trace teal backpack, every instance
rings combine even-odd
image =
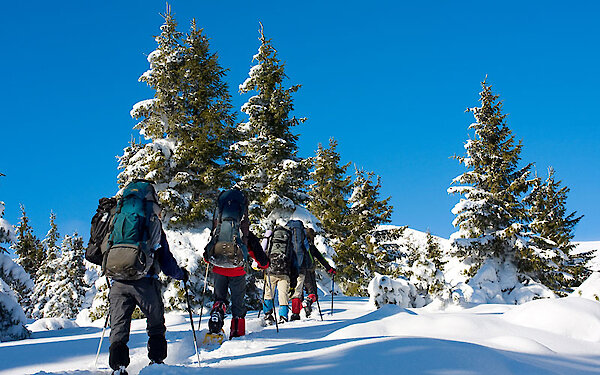
[[[146,180],[134,180],[123,189],[122,196],[118,199],[115,213],[111,223],[111,232],[108,243],[108,249],[104,255],[103,270],[108,276],[118,280],[136,280],[145,276],[152,270],[155,263],[154,253],[160,245],[162,229],[158,215],[159,211],[158,200],[155,190],[151,182]]]

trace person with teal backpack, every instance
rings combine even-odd
[[[160,271],[175,279],[187,281],[189,276],[186,270],[178,266],[170,250],[160,219],[160,208],[155,190],[152,182],[145,180],[134,180],[123,188],[119,195],[110,224],[110,234],[106,248],[103,247],[103,271],[112,281],[109,293],[109,313],[111,330],[110,335],[109,364],[115,375],[127,374],[126,367],[130,364],[128,344],[131,320],[134,310],[137,305],[147,318],[148,354],[151,363],[162,363],[167,355],[166,329],[164,315],[164,307],[158,275]]]

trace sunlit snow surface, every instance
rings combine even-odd
[[[389,304],[376,311],[365,298],[336,297],[333,316],[329,296],[323,296],[320,302],[324,320],[320,320],[317,307],[309,319],[283,324],[277,334],[275,326],[263,328],[254,311],[248,314],[247,336],[226,342],[219,348],[208,351],[201,350],[201,363],[198,369],[189,321],[185,313],[167,313],[169,352],[166,364],[147,367],[145,321],[134,321],[132,328],[130,374],[156,375],[175,374],[295,374],[300,373],[321,374],[418,374],[451,375],[494,374],[600,374],[600,303],[587,299],[572,297],[560,299],[538,300],[517,306],[492,304],[481,305],[471,308],[436,311],[429,308],[405,309]],[[0,344],[0,374],[110,374],[107,364],[108,340],[104,340],[98,370],[94,369],[94,358],[104,322],[98,321],[93,325],[77,327],[64,324],[37,325],[31,339]],[[206,314],[201,329],[206,330]]]

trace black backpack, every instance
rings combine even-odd
[[[241,237],[240,229],[240,225],[242,221],[247,214],[248,205],[247,200],[243,193],[237,189],[232,189],[221,192],[217,200],[217,204],[213,216],[213,228],[211,234],[211,239],[205,248],[204,257],[208,262],[214,265],[225,268],[236,268],[244,265],[248,254],[248,250]]]
[[[144,180],[134,180],[123,189],[122,196],[118,200],[111,224],[111,232],[108,242],[109,246],[104,254],[103,265],[103,271],[109,276],[118,280],[137,280],[147,275],[155,265],[155,252],[160,246],[162,231],[162,226],[157,214],[159,210],[158,201],[152,182]]]
[[[117,202],[116,198],[113,197],[109,198],[100,198],[97,210],[91,221],[90,237],[89,240],[85,255],[85,259],[94,264],[98,265],[102,265],[103,255],[106,251],[108,247],[108,240],[110,233],[110,228]]]
[[[269,273],[276,275],[289,275],[291,270],[290,268],[291,264],[293,247],[292,244],[292,232],[284,227],[278,226],[273,231],[269,239],[267,250],[267,254],[269,257],[270,266],[269,267]]]

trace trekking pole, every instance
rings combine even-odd
[[[331,315],[333,315],[334,303],[334,277],[336,276],[332,276],[332,281],[331,298]]]
[[[275,319],[276,331],[278,333],[279,333],[278,324],[277,315],[274,302],[275,300],[275,298],[273,298],[273,314]],[[269,283],[269,287],[270,289],[273,293],[273,297],[274,297],[275,293],[274,293],[270,279],[268,272],[267,274],[267,279]]]
[[[320,306],[319,301],[317,296],[317,301],[316,299],[318,310],[320,315],[321,321],[323,321],[323,317]]]
[[[186,281],[183,281],[185,291],[188,310],[191,325],[194,341],[194,345],[198,363],[198,367],[200,367],[200,358],[199,354],[198,349],[197,339],[192,315],[191,306],[188,288],[187,283]]]
[[[101,352],[101,347],[107,326],[109,321],[110,313],[110,302],[107,311],[107,313],[101,337],[97,351],[97,354],[95,358],[95,366],[97,369],[97,363],[99,358],[100,350]],[[110,283],[108,276],[106,276],[106,281],[108,286],[109,294],[111,286]]]
[[[262,304],[260,309],[259,310],[257,316],[257,318],[260,318],[260,315],[262,311],[262,309],[264,305],[264,300],[266,288],[266,280],[265,271],[263,271],[263,288],[262,301],[261,299]]]
[[[199,325],[198,326],[200,331],[201,329],[201,321],[203,312],[205,295],[208,281],[208,273],[210,265],[208,262],[206,265],[206,270],[204,284],[203,290],[201,298],[201,305],[199,321]]]

